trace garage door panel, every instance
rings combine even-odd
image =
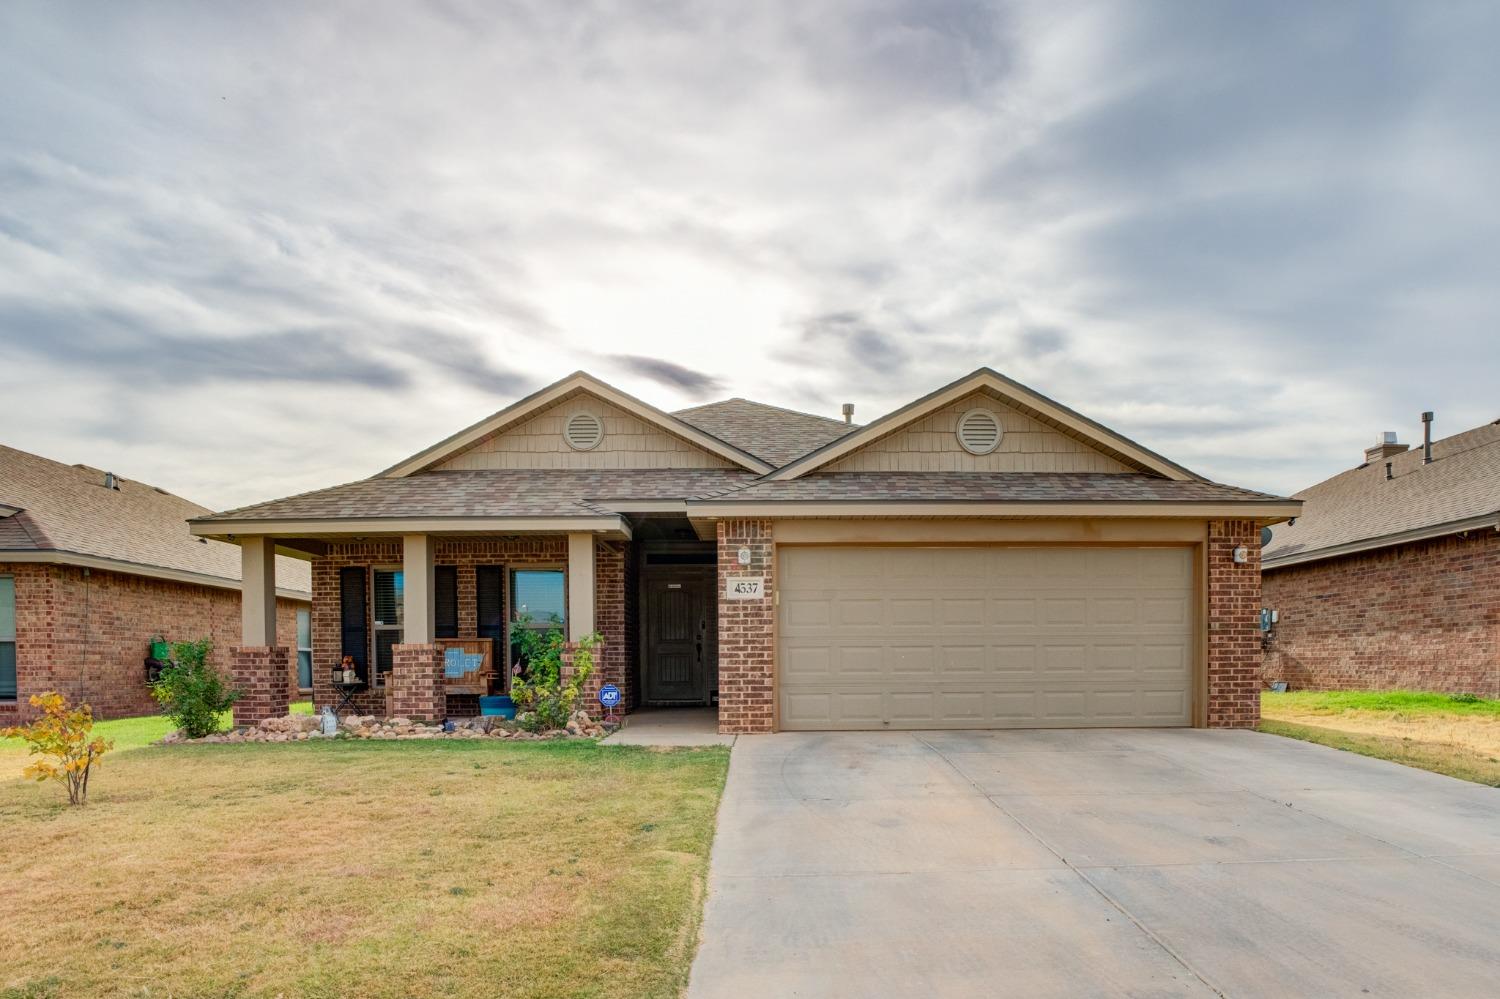
[[[896,548],[784,548],[781,553],[778,679],[782,728],[934,728],[1123,725],[1184,725],[1190,723],[1194,604],[1190,549]]]

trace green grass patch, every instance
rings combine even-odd
[[[1320,714],[1335,715],[1350,711],[1396,712],[1412,715],[1450,715],[1492,717],[1500,718],[1500,699],[1490,699],[1467,694],[1456,695],[1399,690],[1395,691],[1358,691],[1262,693],[1262,708],[1275,713]]]
[[[365,996],[680,996],[696,943],[714,821],[729,758],[725,748],[661,752],[591,743],[397,742],[334,741],[272,745],[150,746],[106,757],[83,808],[67,808],[59,788],[0,779],[0,866],[6,870],[5,906],[0,908],[0,996]]]
[[[1406,737],[1342,731],[1336,729],[1270,719],[1261,721],[1259,731],[1315,743],[1487,785],[1500,787],[1500,758],[1448,744],[1426,742]]]

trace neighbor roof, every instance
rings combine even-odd
[[[0,515],[11,509],[18,512],[0,516],[0,561],[36,561],[45,554],[48,561],[89,564],[96,560],[118,564],[118,571],[157,575],[156,569],[238,586],[241,573],[240,552],[235,546],[191,536],[186,520],[211,512],[207,508],[145,483],[117,477],[118,490],[105,486],[105,470],[82,465],[68,465],[0,444]],[[310,568],[305,562],[279,556],[277,572],[285,590],[301,595],[311,594]]]
[[[1276,526],[1262,558],[1265,568],[1311,561],[1477,527],[1494,527],[1500,518],[1500,420],[1432,443],[1433,462],[1424,466],[1420,447],[1346,471],[1296,494],[1305,504],[1295,523]],[[1385,461],[1391,461],[1393,478],[1386,480]]]
[[[777,467],[782,466],[859,428],[858,424],[783,408],[737,397],[676,411],[674,416]]]

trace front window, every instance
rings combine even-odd
[[[297,622],[297,671],[299,688],[306,690],[312,688],[312,648],[310,608],[300,608],[296,610]]]
[[[404,627],[404,578],[401,569],[377,569],[373,572],[372,617],[374,632],[374,686],[383,687],[393,664],[393,646],[401,644]]]
[[[0,699],[13,701],[17,696],[16,641],[16,613],[14,577],[0,576]]]
[[[524,670],[528,649],[536,648],[538,639],[553,631],[566,632],[565,575],[562,569],[518,569],[511,573],[511,588],[512,622],[509,660],[512,666],[520,665]]]

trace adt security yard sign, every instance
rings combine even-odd
[[[598,693],[598,699],[602,706],[611,711],[621,703],[621,693],[618,687],[612,684],[605,684],[600,689]]]
[[[748,600],[759,599],[764,595],[764,577],[738,577],[726,579],[726,599]]]

